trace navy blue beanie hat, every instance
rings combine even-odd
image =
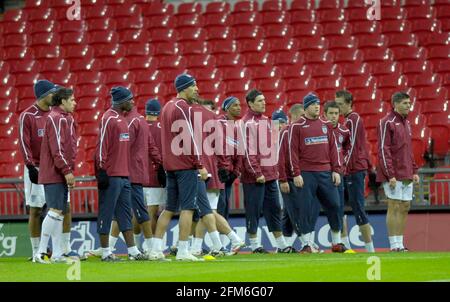
[[[47,96],[52,93],[56,92],[57,90],[57,86],[53,83],[47,80],[38,80],[34,85],[34,92],[36,99],[41,99]]]
[[[161,106],[158,100],[156,99],[149,99],[146,104],[145,110],[146,114],[147,115],[159,116],[161,110]]]
[[[281,110],[276,110],[278,111],[273,112],[272,116],[272,120],[277,120],[281,122],[287,123],[288,119],[286,114]]]
[[[116,86],[118,87],[113,87],[110,92],[110,93],[112,97],[112,104],[115,105],[119,105],[123,103],[132,99],[133,97],[133,95],[130,90],[122,86]]]
[[[222,105],[222,109],[225,111],[227,111],[233,104],[234,103],[239,100],[237,99],[239,98],[233,97],[235,96],[229,96],[231,97],[227,97],[223,102]]]
[[[307,108],[307,107],[315,103],[316,103],[320,104],[320,100],[317,95],[313,94],[315,93],[309,92],[303,99],[303,104],[305,111]]]
[[[195,78],[192,76],[188,74],[181,74],[177,76],[174,83],[175,85],[175,87],[178,93],[191,86],[195,84]]]

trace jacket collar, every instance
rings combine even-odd
[[[53,106],[52,109],[52,111],[56,112],[63,115],[68,115],[68,113],[66,112],[58,106]]]

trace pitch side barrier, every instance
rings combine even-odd
[[[420,182],[414,188],[414,198],[412,202],[412,211],[450,210],[450,168],[423,168],[419,170]],[[0,180],[0,220],[26,220],[28,211],[25,201],[23,182],[22,178],[4,178]],[[72,212],[75,219],[93,219],[97,217],[98,205],[98,194],[95,177],[89,176],[76,178],[76,187],[72,190],[70,195]],[[244,214],[242,186],[238,183],[235,183],[230,201],[230,213],[235,215]],[[374,202],[373,192],[366,198],[367,202],[366,209],[370,212],[378,212],[386,210],[385,196],[381,187],[379,187],[378,191],[380,203]],[[350,207],[345,209],[350,212]]]

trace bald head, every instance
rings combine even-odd
[[[292,122],[296,122],[297,121],[303,116],[304,112],[304,108],[302,104],[295,104],[290,108],[289,113]]]

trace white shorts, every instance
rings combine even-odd
[[[42,208],[45,204],[45,196],[44,185],[40,184],[35,184],[30,181],[29,176],[28,168],[24,165],[24,189],[26,205],[30,207]]]
[[[144,195],[144,199],[147,205],[148,206],[166,205],[167,195],[167,189],[165,188],[158,188],[154,187],[148,188],[150,187],[144,187],[143,189]]]
[[[412,181],[408,181],[406,185],[403,181],[398,181],[397,180],[395,189],[391,189],[389,185],[389,182],[384,182],[383,185],[384,191],[387,198],[396,200],[407,201],[411,201],[413,196],[413,183]]]
[[[213,210],[217,210],[217,207],[220,195],[220,190],[219,192],[215,192],[216,191],[212,192],[207,192],[207,197],[209,201],[211,209]]]

